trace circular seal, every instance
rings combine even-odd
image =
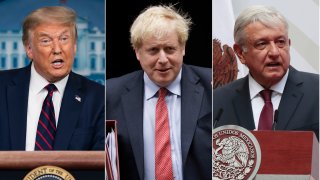
[[[213,129],[212,134],[212,159],[213,157],[212,166],[212,179],[215,180],[221,179],[225,180],[230,179],[239,180],[244,179],[248,179],[250,180],[254,178],[260,166],[261,160],[261,151],[260,146],[257,140],[252,133],[245,129],[239,126],[233,125],[226,125]]]
[[[70,173],[63,169],[59,167],[53,166],[41,166],[36,168],[31,171],[25,176],[23,180],[75,180],[75,179]]]

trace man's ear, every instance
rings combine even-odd
[[[186,45],[183,45],[182,49],[182,53],[184,57],[185,55],[185,49]]]
[[[139,49],[135,48],[134,49],[136,56],[137,60],[140,61],[140,54]]]
[[[32,60],[33,59],[33,55],[30,43],[28,43],[24,45],[26,53],[29,59]]]
[[[290,47],[291,45],[291,39],[289,37],[288,41]]]
[[[240,45],[236,44],[234,44],[233,48],[235,53],[236,53],[238,57],[242,64],[246,64],[245,58],[244,57],[244,53],[246,52],[244,52],[242,47]]]
[[[74,54],[76,54],[77,48],[77,41],[74,45]]]

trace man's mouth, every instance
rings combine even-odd
[[[168,71],[170,68],[165,68],[163,69],[156,69],[160,72],[164,72],[163,73]]]
[[[63,66],[63,62],[65,62],[61,59],[57,59],[53,61],[52,64],[54,68],[61,68]]]
[[[266,66],[269,67],[276,67],[282,65],[278,62],[270,62],[269,64],[268,62]]]

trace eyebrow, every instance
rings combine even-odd
[[[47,36],[51,37],[51,34],[49,34],[45,32],[39,32],[39,34],[38,32],[39,36]],[[68,33],[68,31],[67,29],[65,30],[58,35],[58,36],[65,35],[63,34]]]
[[[265,41],[269,41],[269,38],[267,38],[263,37],[263,38],[256,39],[251,42]],[[276,40],[281,38],[288,39],[286,36],[282,35],[278,36],[274,38]]]

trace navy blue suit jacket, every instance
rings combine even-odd
[[[105,109],[104,102],[104,86],[89,80],[81,76],[71,72],[68,79],[62,101],[56,135],[55,139],[54,150],[104,150],[104,137],[105,139],[104,128]],[[24,68],[13,70],[0,71],[0,150],[25,150],[28,99],[31,65]],[[77,96],[82,97],[80,102],[74,98]]]
[[[278,121],[276,127],[277,130],[305,130],[314,131],[316,136],[319,137],[319,75],[297,71],[292,67],[290,67],[288,77],[280,103],[278,109]],[[223,113],[221,115],[216,127],[229,124],[238,125],[251,130],[255,129],[252,109],[249,92],[248,75],[246,77],[235,81],[225,86],[218,88],[213,91],[213,118],[215,118],[220,110],[223,109]]]
[[[212,163],[211,148],[212,110],[212,105],[211,101],[212,93],[211,80],[212,74],[212,70],[208,68],[202,68],[193,66],[183,65],[182,69],[181,90],[181,141],[183,173],[184,180],[193,179],[209,180],[212,177],[211,172]],[[125,180],[128,179],[132,180],[143,179],[144,175],[144,147],[148,145],[143,143],[143,104],[144,90],[143,71],[137,71],[118,78],[112,79],[106,81],[106,119],[116,119],[118,123],[118,136],[120,167],[121,179]]]

